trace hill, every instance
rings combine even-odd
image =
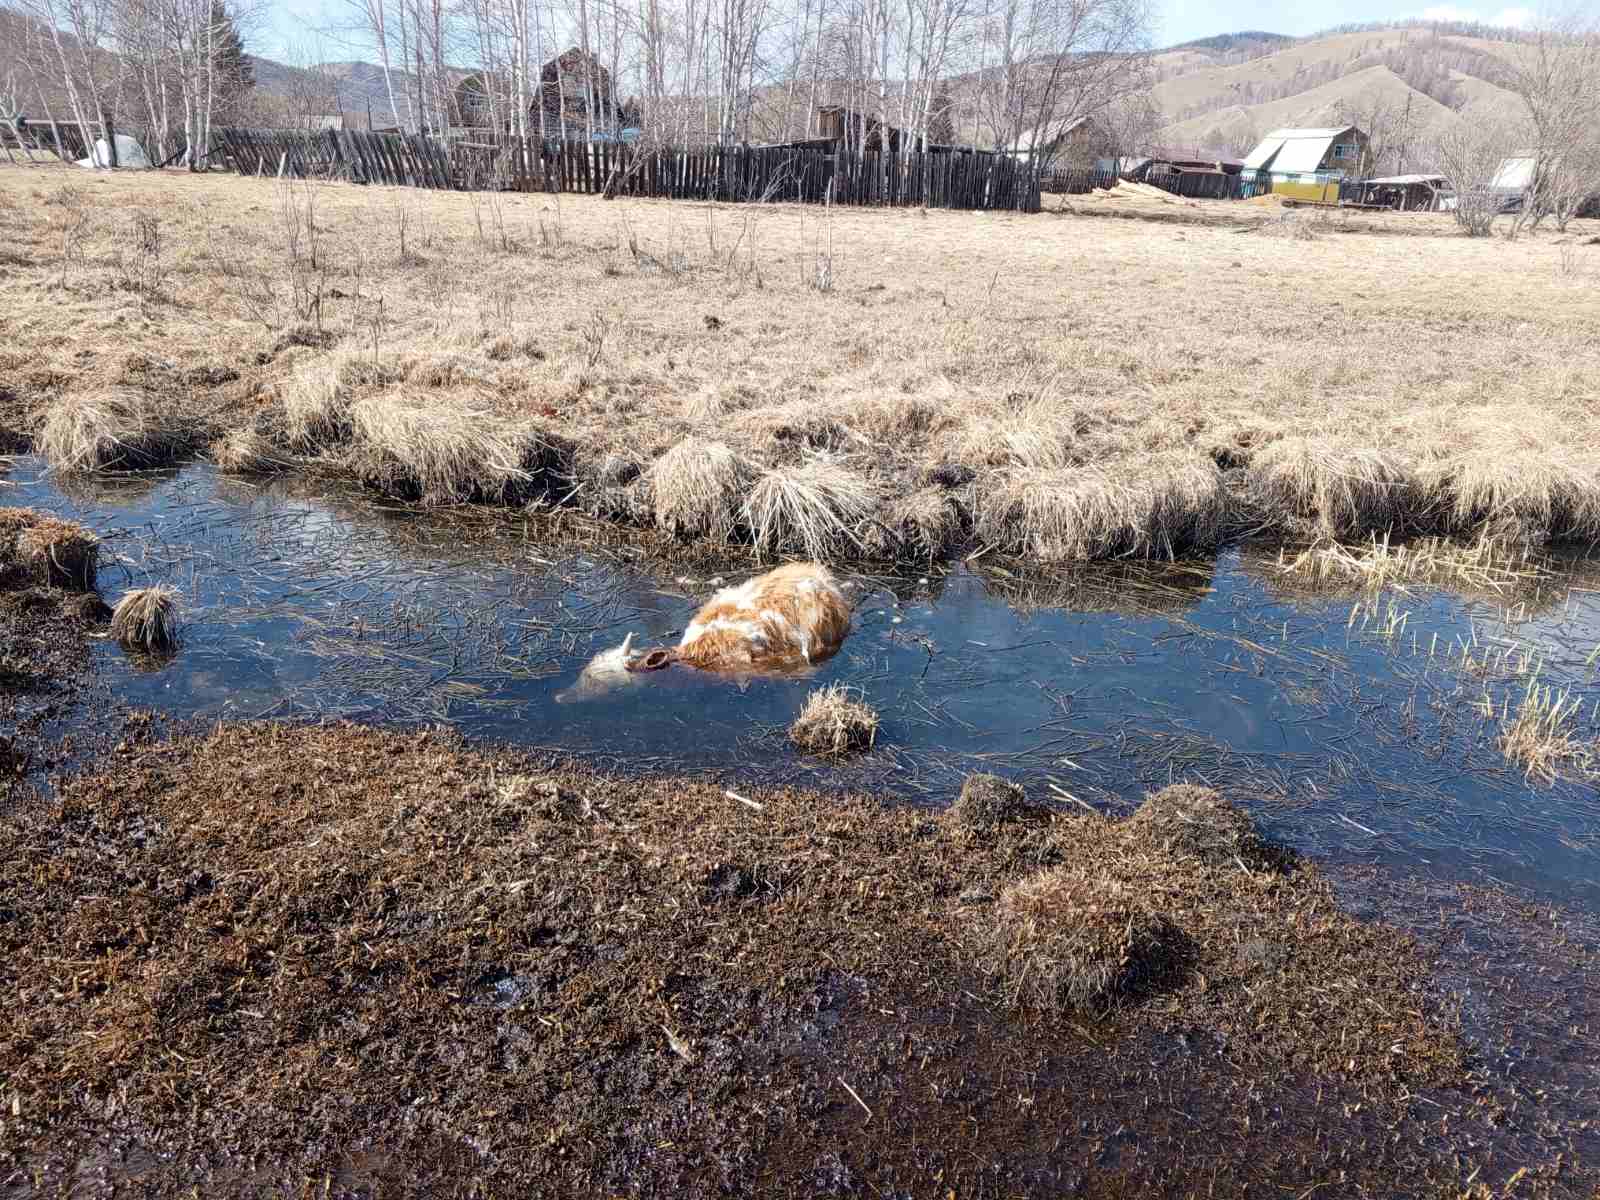
[[[1155,57],[1156,84],[1151,97],[1166,121],[1156,138],[1168,149],[1181,152],[1243,154],[1273,127],[1355,123],[1364,127],[1405,122],[1412,141],[1422,140],[1463,116],[1481,120],[1513,120],[1521,113],[1521,102],[1506,89],[1509,67],[1522,47],[1512,32],[1496,35],[1478,27],[1416,25],[1336,32],[1294,41],[1257,33],[1226,35],[1164,50]]]

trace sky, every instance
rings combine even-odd
[[[1534,7],[1500,6],[1477,8],[1459,4],[1445,4],[1423,7],[1372,0],[1345,0],[1341,3],[1284,5],[1282,0],[1158,0],[1161,13],[1157,44],[1169,45],[1229,32],[1257,29],[1299,37],[1341,24],[1412,19],[1477,22],[1500,26],[1525,27],[1536,19]],[[373,57],[369,40],[337,32],[353,24],[356,0],[266,0],[256,35],[249,39],[251,52],[282,61],[295,58],[297,49],[323,61]]]

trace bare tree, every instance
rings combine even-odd
[[[1505,158],[1518,143],[1520,130],[1514,126],[1482,121],[1456,121],[1437,135],[1433,148],[1434,168],[1450,181],[1455,191],[1454,216],[1458,225],[1470,237],[1487,236],[1504,208],[1506,197],[1503,191],[1493,186],[1497,172]]]
[[[1149,89],[1154,13],[1150,0],[997,0],[990,9],[989,26],[985,33],[995,65],[985,71],[984,89],[987,120],[998,148],[1019,147],[1035,168],[1048,168],[1057,150],[1052,133],[1079,117],[1096,116],[1128,97]]]
[[[1525,202],[1510,224],[1509,237],[1525,228],[1533,228],[1559,205],[1555,194],[1583,185],[1575,179],[1587,169],[1586,147],[1593,140],[1600,115],[1600,35],[1588,14],[1574,10],[1542,20],[1513,61],[1507,85],[1526,105],[1531,135],[1533,170]]]

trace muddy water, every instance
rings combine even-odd
[[[169,663],[133,662],[107,642],[95,650],[100,676],[120,702],[184,717],[348,718],[393,723],[447,722],[474,736],[565,749],[620,767],[714,773],[729,783],[786,782],[885,789],[919,803],[943,803],[971,769],[1019,776],[1039,795],[1121,811],[1169,779],[1209,781],[1248,805],[1272,835],[1333,862],[1368,863],[1461,880],[1508,883],[1590,907],[1600,901],[1600,800],[1589,782],[1530,782],[1499,753],[1497,713],[1517,707],[1531,672],[1583,699],[1580,733],[1595,735],[1600,576],[1580,563],[1557,564],[1534,598],[1467,597],[1417,588],[1372,599],[1296,596],[1267,556],[1235,548],[1214,561],[1161,569],[1105,568],[1042,580],[990,562],[901,577],[855,577],[856,626],[843,652],[809,678],[734,684],[674,671],[608,695],[560,704],[585,660],[633,631],[644,643],[674,640],[699,602],[740,569],[678,577],[613,555],[545,543],[535,525],[498,515],[417,516],[307,482],[260,484],[222,478],[203,465],[61,491],[33,459],[16,462],[0,500],[75,516],[105,536],[101,590],[112,603],[126,587],[165,581],[183,592],[184,647]],[[838,681],[859,689],[882,716],[881,750],[849,768],[824,767],[791,751],[782,734],[812,686]]]

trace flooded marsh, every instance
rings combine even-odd
[[[805,675],[738,682],[677,668],[593,697],[562,700],[592,656],[634,633],[643,645],[671,644],[708,594],[754,568],[578,539],[544,519],[464,507],[427,513],[307,478],[231,479],[207,464],[69,483],[25,456],[10,461],[3,502],[79,523],[100,537],[96,589],[109,604],[160,587],[178,624],[165,653],[123,648],[106,616],[49,627],[85,692],[76,703],[32,691],[44,740],[112,738],[95,754],[44,753],[21,771],[42,793],[0,814],[17,863],[40,863],[54,884],[14,866],[0,908],[29,929],[64,928],[84,963],[65,989],[49,956],[19,956],[9,978],[30,1016],[0,1047],[17,1065],[15,1139],[0,1133],[1,1195],[74,1194],[86,1171],[162,1193],[270,1190],[311,1171],[328,1194],[466,1194],[475,1178],[560,1194],[863,1194],[940,1175],[966,1194],[1187,1194],[1186,1162],[1238,1192],[1322,1189],[1353,1195],[1519,1194],[1586,1197],[1600,1148],[1594,971],[1600,967],[1600,799],[1579,758],[1536,772],[1506,750],[1529,694],[1552,688],[1561,733],[1587,747],[1600,731],[1600,570],[1540,554],[1509,591],[1394,577],[1308,580],[1276,546],[1234,545],[1214,559],[1039,572],[996,556],[900,574],[842,574],[856,612],[843,650]],[[1075,934],[999,967],[990,960],[1054,912],[1047,880],[1068,896],[1109,887],[1158,963],[1110,1016],[1037,1013],[1038,975],[1117,938]],[[1222,852],[1151,825],[1146,796],[1176,782],[1214,788],[1242,813]],[[811,695],[833,687],[877,718],[870,744],[848,759],[804,753],[789,738]],[[121,1079],[127,1110],[89,1119]]]

